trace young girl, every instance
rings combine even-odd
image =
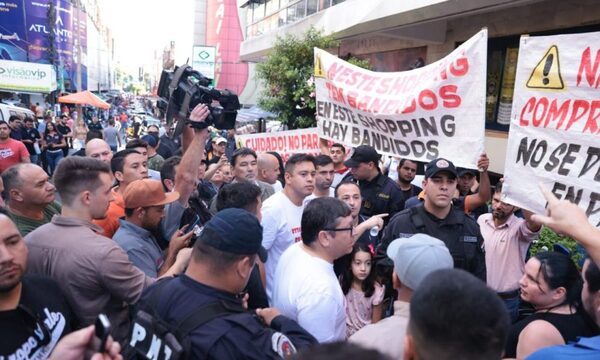
[[[354,246],[352,251],[348,256],[348,261],[344,271],[340,277],[341,286],[346,298],[347,330],[347,338],[366,325],[379,321],[382,317],[383,307],[384,287],[375,281],[375,271],[372,271],[373,254],[368,246],[357,242]]]

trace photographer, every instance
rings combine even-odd
[[[198,175],[198,169],[203,159],[204,146],[209,136],[207,128],[200,129],[185,125],[182,135],[184,153],[179,164],[174,167],[175,174],[173,179],[166,178],[164,172],[161,172],[161,179],[166,191],[177,191],[180,195],[179,199],[165,207],[165,217],[162,222],[163,239],[170,239],[173,234],[179,229],[182,216],[188,206],[188,201],[192,193],[195,189]],[[203,123],[209,114],[209,108],[204,104],[198,104],[192,111],[189,116],[189,122],[193,125],[198,126],[197,124]]]

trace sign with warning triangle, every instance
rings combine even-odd
[[[565,86],[560,71],[560,64],[558,48],[556,45],[552,45],[548,50],[544,56],[535,67],[530,76],[526,84],[526,88],[547,89],[562,90]]]
[[[315,51],[314,70],[314,76],[317,77],[325,77],[325,72],[324,72],[320,54],[319,52]]]

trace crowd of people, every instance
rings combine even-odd
[[[419,164],[409,159],[396,159],[388,171],[382,170],[382,157],[372,146],[362,145],[352,149],[322,141],[322,154],[294,154],[284,162],[278,153],[260,153],[235,146],[235,131],[210,131],[204,123],[210,111],[202,104],[194,108],[179,139],[171,139],[172,130],[148,125],[147,134],[126,141],[111,119],[106,127],[78,122],[67,141],[62,126],[72,129],[63,118],[44,117],[41,137],[33,119],[13,118],[0,122],[0,335],[0,359],[160,358],[225,359],[364,359],[530,359],[597,358],[600,353],[600,231],[589,224],[583,210],[543,189],[548,202],[548,214],[533,214],[502,201],[502,180],[491,187],[487,154],[481,154],[476,169],[455,168],[450,153],[425,164],[422,183],[414,184]],[[559,252],[541,252],[530,256],[529,248],[545,226],[576,239],[589,255],[580,271],[569,255]],[[105,314],[111,322],[107,342],[97,342],[99,314]],[[67,150],[78,142],[79,152]]]

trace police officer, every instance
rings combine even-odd
[[[141,306],[147,306],[154,301],[153,291],[160,291],[160,300],[153,305],[157,316],[171,324],[180,324],[200,307],[216,303],[225,304],[233,311],[215,317],[187,333],[191,348],[188,358],[197,359],[279,359],[294,353],[299,349],[316,343],[315,339],[294,321],[279,314],[278,310],[272,308],[258,309],[255,314],[239,310],[246,300],[242,292],[246,285],[256,261],[266,261],[266,250],[261,246],[262,236],[262,228],[257,218],[246,210],[234,208],[219,211],[205,226],[194,246],[189,266],[184,275],[149,288],[142,297]]]
[[[360,214],[369,217],[379,214],[388,213],[390,218],[401,209],[397,208],[402,199],[401,191],[398,185],[391,179],[381,173],[378,164],[381,157],[373,147],[366,145],[356,147],[351,158],[345,161],[344,165],[351,169],[353,178],[358,181],[363,201],[362,202]]]
[[[385,252],[389,243],[399,237],[409,237],[416,233],[424,233],[439,239],[445,243],[453,258],[455,267],[466,270],[486,282],[485,254],[483,248],[483,239],[476,221],[465,214],[463,210],[452,206],[452,198],[457,186],[457,171],[452,162],[442,158],[438,158],[430,162],[426,167],[424,184],[425,198],[423,204],[409,209],[404,210],[393,217],[384,231],[381,245],[378,250],[376,262],[379,267],[386,267],[393,266],[390,259],[386,257]]]

